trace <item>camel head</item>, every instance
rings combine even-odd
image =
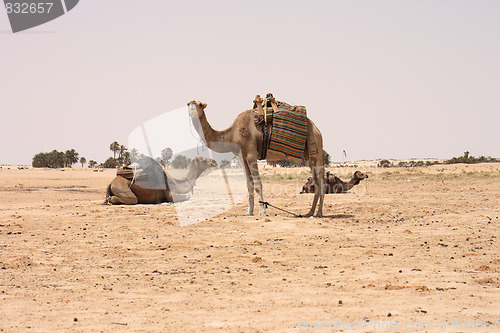
[[[314,184],[312,184],[312,177],[309,177],[306,183],[303,187],[300,193],[301,194],[306,193],[310,193],[314,192]]]
[[[196,117],[201,118],[204,113],[204,110],[207,106],[207,104],[205,103],[200,102],[200,101],[193,100],[187,104],[189,106],[188,107],[189,116],[192,118]]]
[[[359,171],[356,171],[353,176],[353,178],[355,178],[359,180],[360,180],[364,179],[369,178],[368,175]]]
[[[198,157],[193,158],[189,166],[189,168],[196,168],[201,171],[203,171],[210,168],[214,168],[217,167],[217,163],[214,159],[207,158],[200,156],[196,156]]]

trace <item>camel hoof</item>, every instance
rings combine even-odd
[[[255,215],[251,212],[247,212],[244,216],[253,216]]]

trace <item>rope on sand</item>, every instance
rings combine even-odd
[[[305,216],[301,215],[298,215],[294,213],[280,208],[270,204],[270,203],[264,201],[260,201],[259,199],[259,203],[264,205],[267,210],[268,206],[272,207],[276,209],[292,215],[295,217],[299,218],[303,218]]]

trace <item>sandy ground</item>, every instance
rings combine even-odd
[[[500,164],[484,164],[475,166],[457,165],[410,169],[380,169],[364,167],[371,177],[348,193],[326,196],[324,218],[296,218],[269,207],[267,217],[246,217],[246,202],[208,220],[185,227],[179,225],[174,205],[103,206],[104,189],[114,176],[115,170],[100,172],[79,168],[64,170],[0,170],[0,332],[97,332],[101,331],[176,332],[222,331],[227,332],[288,332],[307,331],[380,332],[500,332],[500,234]],[[265,169],[264,183],[266,199],[274,205],[299,213],[306,213],[313,195],[297,193],[308,173],[303,169]],[[339,176],[348,176],[354,169],[331,168]]]

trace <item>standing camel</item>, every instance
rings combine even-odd
[[[231,126],[219,132],[213,129],[206,118],[205,111],[207,104],[196,101],[192,101],[188,103],[190,117],[196,130],[208,148],[220,153],[232,152],[236,155],[241,154],[240,164],[244,167],[249,197],[249,202],[247,215],[253,215],[254,205],[254,190],[257,194],[260,202],[259,215],[266,216],[266,208],[264,202],[261,179],[259,173],[257,161],[262,145],[263,137],[262,130],[254,124],[254,110],[247,110],[238,115]],[[324,168],[322,134],[311,120],[307,118],[307,136],[303,156],[311,169],[315,184],[319,184],[319,188],[323,188],[324,180]],[[321,218],[324,198],[324,191],[317,190],[315,194],[310,211],[304,216],[308,217],[313,215],[319,200],[319,206],[316,216]],[[266,161],[278,161],[284,157],[280,154],[276,154],[271,150],[267,150]]]
[[[105,203],[114,204],[124,204],[128,205],[139,204],[156,204],[164,202],[174,202],[174,195],[177,202],[184,201],[189,199],[189,192],[192,191],[196,181],[204,170],[217,166],[217,161],[199,156],[191,161],[188,167],[188,173],[185,178],[178,180],[169,175],[165,175],[168,179],[164,189],[159,189],[145,188],[140,186],[128,179],[119,175],[116,176],[106,190],[106,198]]]

